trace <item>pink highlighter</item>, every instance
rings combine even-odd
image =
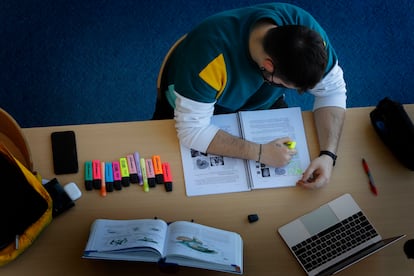
[[[99,190],[101,187],[101,165],[100,160],[94,160],[92,161],[92,165],[93,183],[93,188],[97,190]]]
[[[114,161],[113,163],[112,161],[113,175],[113,179],[114,189],[117,190],[121,190],[122,188],[122,179],[120,169],[120,165],[119,161]]]
[[[132,154],[128,154],[130,155],[127,155],[127,161],[129,172],[130,182],[134,184],[138,184],[139,182],[138,176],[137,169],[134,157]]]
[[[146,168],[148,183],[149,187],[152,188],[156,186],[156,181],[154,168],[153,164],[152,159],[145,159]]]

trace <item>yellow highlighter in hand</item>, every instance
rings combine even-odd
[[[294,141],[288,141],[290,142],[286,142],[285,145],[290,149],[295,149],[296,145],[296,142]]]

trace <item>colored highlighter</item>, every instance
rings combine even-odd
[[[127,187],[130,185],[130,177],[128,167],[127,159],[124,157],[123,157],[119,159],[120,164],[120,168],[122,180],[122,186]]]
[[[86,161],[84,165],[84,171],[85,189],[89,191],[93,189],[93,174],[92,161]]]
[[[164,181],[165,190],[168,192],[171,192],[173,189],[173,181],[170,166],[168,162],[163,162],[162,165]]]
[[[296,142],[294,141],[288,141],[290,142],[286,142],[285,145],[290,149],[295,149],[296,145]]]
[[[140,158],[140,165],[142,173],[143,179],[143,188],[144,192],[149,192],[149,188],[147,176],[146,171],[146,167],[145,160],[144,158]]]
[[[106,162],[105,165],[105,177],[106,183],[105,181],[106,191],[109,192],[113,192],[114,188],[113,183],[113,172],[112,163],[110,162]]]
[[[142,172],[140,164],[140,157],[138,152],[134,152],[134,154],[133,154],[136,166],[137,173],[138,177],[138,183],[139,185],[143,185],[143,181]]]
[[[113,175],[114,185],[114,189],[117,190],[121,190],[122,188],[122,179],[120,169],[120,165],[119,161],[116,161],[112,162]]]
[[[92,161],[93,175],[93,188],[99,190],[101,187],[101,165],[99,160],[94,160]]]
[[[157,185],[158,184],[163,184],[164,182],[164,178],[163,173],[161,160],[159,155],[154,155],[152,158],[154,169],[154,171]]]
[[[107,194],[106,190],[105,173],[105,162],[101,162],[101,183],[100,192],[101,196],[106,197]]]
[[[129,173],[130,181],[131,183],[135,183],[135,184],[139,183],[138,178],[137,170],[134,158],[132,154],[128,155],[127,156],[127,161]]]
[[[153,164],[152,159],[146,159],[145,162],[147,175],[148,183],[149,187],[152,188],[156,186],[156,181],[155,177],[154,168]]]

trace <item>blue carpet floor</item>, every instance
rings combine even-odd
[[[202,0],[198,1],[168,0],[1,0],[0,5],[0,107],[11,113],[21,126],[26,127],[128,121],[151,119],[155,103],[157,74],[164,55],[175,40],[204,18],[219,11],[268,1],[240,0]],[[414,79],[412,75],[414,67],[414,0],[393,1],[389,0],[331,0],[309,1],[287,1],[296,4],[311,12],[326,30],[338,54],[340,63],[344,70],[348,91],[348,107],[375,105],[383,97],[388,96],[403,103],[414,103]],[[312,97],[288,94],[289,105],[302,107],[305,111],[311,108]]]

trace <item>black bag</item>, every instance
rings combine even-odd
[[[414,126],[412,122],[401,104],[386,97],[380,101],[374,110],[370,114],[371,122],[375,130],[383,142],[403,165],[411,170],[414,170]]]

